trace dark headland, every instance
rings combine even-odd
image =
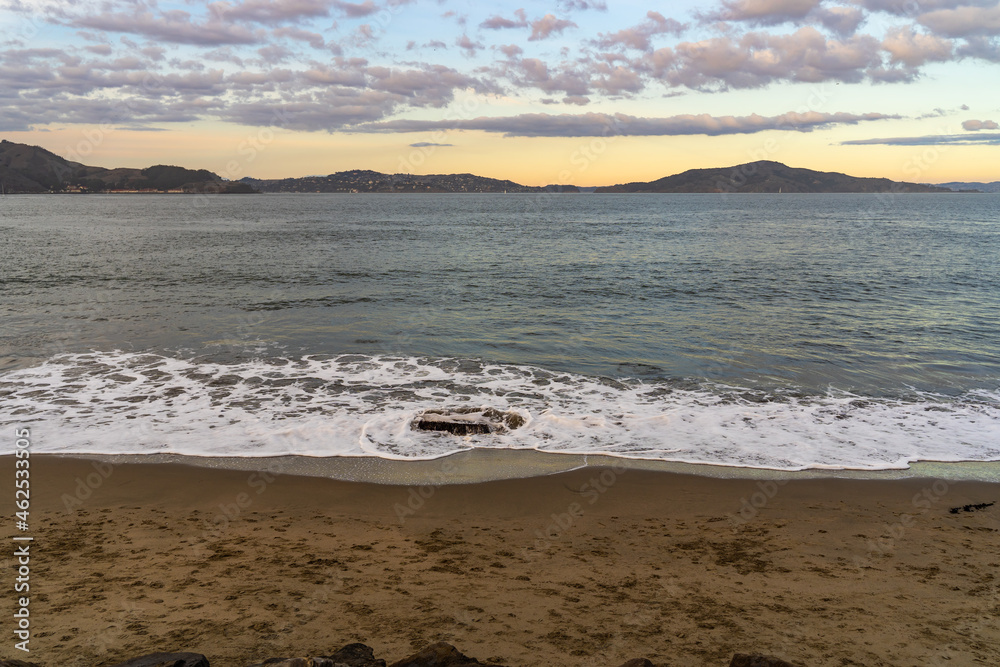
[[[4,139],[0,144],[0,180],[4,194],[119,192],[126,193],[153,193],[170,192],[191,194],[200,193],[240,194],[254,192],[252,188],[242,183],[225,181],[217,175],[207,170],[191,170],[176,166],[158,165],[143,169],[123,168],[110,169],[86,165],[65,159],[40,147],[10,142]]]
[[[695,169],[649,182],[637,182],[592,188],[567,185],[528,186],[511,181],[466,174],[388,174],[367,170],[351,170],[320,176],[278,179],[257,179],[248,177],[230,182],[210,171],[160,165],[144,169],[95,167],[67,160],[43,148],[2,140],[0,144],[0,182],[3,194],[42,193],[254,193],[577,193],[582,192],[619,193],[941,193],[975,189],[956,186],[980,184],[944,184],[948,187],[894,181],[884,178],[858,178],[835,172],[824,172],[792,167],[773,161],[759,161],[723,168]]]

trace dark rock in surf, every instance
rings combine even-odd
[[[418,652],[391,665],[390,667],[499,667],[479,662],[477,659],[466,656],[460,652],[453,646],[444,642],[438,642],[427,647]]]
[[[116,667],[209,667],[209,660],[202,654],[183,652],[179,653],[159,652],[138,657],[113,666]]]
[[[445,416],[432,415],[419,418],[413,421],[413,428],[417,430],[446,432],[455,435],[468,435],[489,434],[493,432],[491,425],[487,423],[460,421],[453,421]]]
[[[501,434],[520,427],[525,423],[525,419],[515,412],[505,412],[490,408],[456,408],[451,410],[437,409],[427,410],[417,416],[410,426],[414,430],[446,432],[456,435]]]

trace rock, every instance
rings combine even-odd
[[[619,667],[656,667],[653,663],[647,659],[643,658],[638,658],[628,661]]]
[[[495,665],[487,665],[465,655],[460,652],[452,645],[442,642],[438,642],[427,647],[415,654],[393,664],[389,667],[472,667],[476,666],[487,667],[499,667]]]
[[[735,654],[733,657],[729,667],[799,667],[794,664],[772,656],[768,656],[757,654]]]
[[[386,667],[386,662],[382,659],[376,659],[372,648],[366,645],[359,643],[352,643],[342,648],[335,653],[329,656],[324,656],[336,663],[346,665],[349,667]]]
[[[251,667],[343,667],[342,663],[336,662],[328,658],[320,657],[300,658],[270,658]]]
[[[331,655],[318,657],[270,658],[261,663],[254,664],[250,667],[386,667],[385,660],[375,658],[373,648],[360,643],[354,643],[346,646]]]
[[[522,426],[526,420],[519,414],[512,411],[505,412],[490,408],[471,408],[437,409],[429,409],[415,417],[411,425],[412,430],[440,431],[460,435],[504,433]]]
[[[413,429],[417,430],[446,432],[455,435],[466,435],[489,434],[493,432],[491,425],[485,422],[454,420],[448,416],[440,415],[425,415],[413,421]]]
[[[0,659],[0,667],[42,667],[35,663],[24,662],[24,661],[13,659],[8,660]]]
[[[195,653],[174,653],[160,652],[141,656],[113,666],[114,667],[209,667],[209,661],[204,655]]]

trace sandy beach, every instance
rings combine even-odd
[[[668,665],[726,665],[734,652],[761,652],[806,665],[1000,665],[999,505],[952,514],[951,508],[1000,500],[1000,484],[935,480],[733,480],[635,470],[592,468],[543,477],[447,486],[406,487],[164,464],[112,464],[48,456],[31,458],[31,654],[14,651],[10,638],[1,655],[54,665],[112,664],[153,651],[192,651],[206,654],[214,665],[244,666],[274,656],[325,655],[352,641],[365,642],[390,663],[438,639],[452,643],[469,656],[509,665],[617,665],[637,656]],[[1,614],[10,620],[15,596],[4,594]],[[13,480],[13,457],[2,458],[2,474]],[[3,499],[12,518],[12,499]]]

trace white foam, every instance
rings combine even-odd
[[[906,399],[876,399],[835,392],[815,397],[777,396],[767,400],[739,388],[711,387],[680,389],[661,382],[616,381],[520,366],[480,364],[472,361],[347,355],[335,358],[284,359],[225,364],[126,352],[60,355],[39,366],[0,374],[0,425],[32,426],[34,452],[121,454],[169,453],[196,456],[374,456],[396,459],[428,459],[475,447],[523,449],[790,470],[813,468],[889,469],[906,467],[911,461],[1000,461],[1000,391],[979,390],[957,398],[914,393]],[[528,423],[509,434],[460,437],[410,430],[410,422],[422,409],[453,406],[491,407],[518,411]]]

